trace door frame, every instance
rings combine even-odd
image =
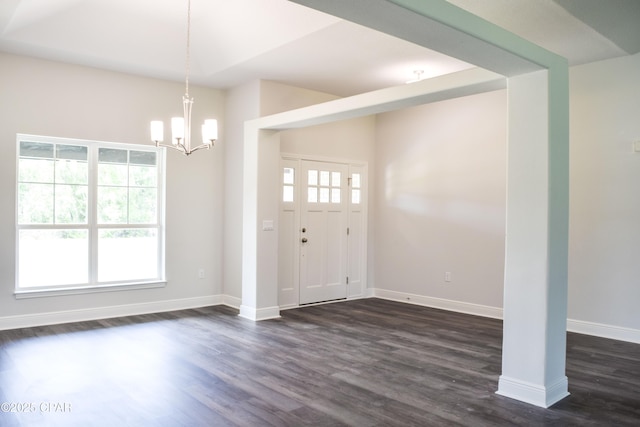
[[[350,261],[351,245],[348,239],[347,246],[347,275],[360,278],[357,282],[348,282],[346,300],[355,299],[366,297],[368,262],[368,204],[369,198],[368,163],[364,161],[331,157],[290,153],[281,153],[279,168],[279,181],[281,189],[278,193],[279,208],[278,213],[278,305],[281,310],[296,308],[300,307],[300,257],[301,245],[299,236],[302,186],[299,174],[302,161],[326,162],[346,165],[348,169],[348,178],[350,179],[354,169],[359,170],[362,175],[361,207],[363,206],[360,225],[361,233],[359,241],[360,263],[359,271],[355,274],[351,273],[352,265]],[[282,171],[288,164],[296,170],[294,181],[294,203],[286,203],[282,201]],[[352,228],[353,215],[352,210],[352,205],[350,201],[347,205],[347,227]],[[304,304],[304,306],[327,303],[325,302]],[[286,211],[290,218],[283,219]],[[332,302],[346,301],[343,299]],[[349,200],[351,188],[349,186]]]

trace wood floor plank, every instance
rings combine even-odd
[[[284,311],[281,318],[255,323],[239,317],[236,310],[222,306],[0,332],[0,401],[35,404],[34,412],[0,412],[0,426],[448,426],[488,426],[511,425],[560,426],[640,426],[640,345],[568,333],[567,366],[571,396],[546,410],[494,394],[501,368],[502,323],[495,320],[377,299],[365,299]],[[72,410],[64,412],[42,411],[40,405],[49,403],[66,404]]]

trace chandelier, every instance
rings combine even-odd
[[[191,0],[188,0],[187,21],[186,56],[185,75],[186,73],[185,83],[186,89],[183,98],[183,117],[174,117],[171,119],[172,145],[162,144],[164,137],[164,125],[162,121],[151,121],[151,139],[157,147],[161,146],[175,149],[188,156],[196,151],[204,148],[209,149],[218,138],[218,132],[217,121],[213,119],[207,119],[202,126],[202,144],[192,147],[191,144],[191,111],[194,99],[189,97],[190,46]]]

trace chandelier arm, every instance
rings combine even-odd
[[[182,143],[178,143],[175,145],[167,144],[154,141],[155,142],[155,146],[158,147],[170,148],[180,152],[184,154],[188,154],[183,144]]]
[[[189,153],[190,154],[201,149],[209,149],[213,146],[213,142],[212,144],[202,144],[191,149]]]

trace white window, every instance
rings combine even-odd
[[[164,234],[163,223],[164,201],[164,150],[152,147],[23,135],[17,135],[17,273],[16,288],[17,292],[86,288],[160,282],[164,280]]]

